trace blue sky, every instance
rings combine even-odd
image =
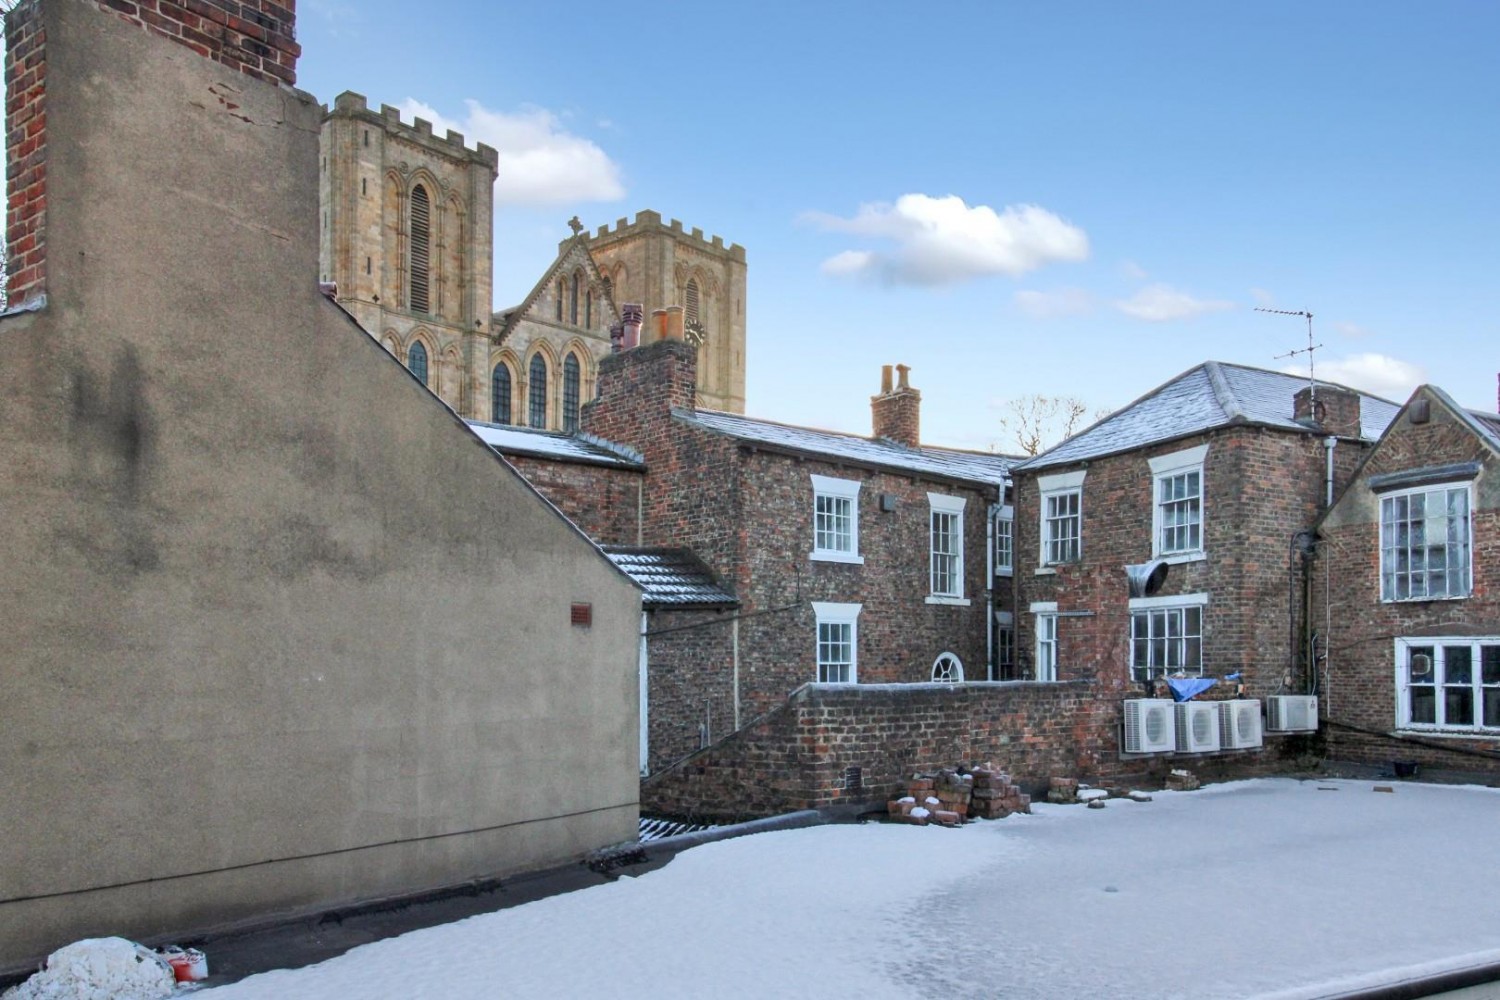
[[[1035,5],[851,3],[423,4],[305,0],[299,11],[300,85],[326,102],[348,88],[497,145],[503,155],[496,218],[496,307],[519,301],[549,263],[575,212],[592,228],[647,207],[748,248],[748,413],[775,419],[865,433],[882,363],[907,363],[923,396],[923,438],[931,443],[1012,450],[998,420],[1006,400],[1031,394],[1077,396],[1093,411],[1117,408],[1204,359],[1305,370],[1305,358],[1275,358],[1307,344],[1304,320],[1255,312],[1254,306],[1313,311],[1319,374],[1400,400],[1423,380],[1441,385],[1464,405],[1495,410],[1500,346],[1500,4],[1484,2]]]

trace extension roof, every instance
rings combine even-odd
[[[467,424],[484,442],[502,454],[516,454],[577,463],[620,467],[639,471],[645,468],[642,456],[630,448],[589,435],[576,435],[468,420]]]
[[[736,606],[740,603],[730,592],[721,586],[712,571],[691,550],[683,548],[606,545],[601,547],[611,561],[640,585],[644,591],[642,602],[645,608],[666,608],[670,607],[723,608]]]
[[[872,438],[777,423],[720,411],[673,409],[676,419],[713,432],[729,436],[767,450],[824,459],[839,463],[965,482],[999,485],[1007,479],[1011,468],[1022,460],[1017,457],[926,446],[913,448],[882,438]]]
[[[1196,366],[1046,452],[1017,466],[1028,472],[1125,452],[1226,426],[1249,425],[1303,433],[1324,433],[1293,419],[1294,395],[1309,384],[1307,378],[1233,364],[1209,361]],[[1356,390],[1360,398],[1361,438],[1371,441],[1378,439],[1400,408],[1396,403]],[[1342,390],[1348,387],[1319,382]]]

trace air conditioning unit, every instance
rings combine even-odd
[[[1267,719],[1266,730],[1273,732],[1309,732],[1316,731],[1319,725],[1318,702],[1316,695],[1282,695],[1268,697],[1267,702]]]
[[[1176,704],[1176,748],[1178,752],[1193,753],[1214,751],[1220,748],[1218,703],[1190,701]]]
[[[1222,747],[1226,749],[1241,749],[1263,746],[1261,706],[1259,700],[1237,699],[1218,703],[1220,718],[1219,722]]]
[[[1172,752],[1175,748],[1175,730],[1172,700],[1166,699],[1136,699],[1124,701],[1124,731],[1123,752],[1138,754]]]

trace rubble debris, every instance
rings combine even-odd
[[[1058,804],[1075,804],[1078,800],[1079,781],[1075,778],[1059,777],[1052,777],[1046,799],[1049,803]]]
[[[1015,812],[1030,813],[1030,798],[1011,782],[1010,776],[988,765],[967,771],[945,769],[930,775],[917,775],[907,785],[906,794],[887,802],[888,813],[893,819],[924,824],[929,822],[956,827],[973,818],[998,819]]]
[[[1091,809],[1101,809],[1106,808],[1106,801],[1102,798],[1095,798],[1087,801],[1087,807]]]
[[[3,994],[4,1000],[155,1000],[172,996],[175,988],[174,972],[166,960],[149,949],[119,937],[84,939],[63,947],[49,955],[43,969],[19,985]]]
[[[1127,796],[1131,801],[1138,802],[1148,802],[1152,801],[1152,796],[1148,793],[1138,790],[1131,790]]]
[[[1176,791],[1188,791],[1197,790],[1200,786],[1200,780],[1187,769],[1173,769],[1166,777],[1166,789]]]

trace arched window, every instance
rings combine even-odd
[[[409,347],[407,357],[407,365],[409,369],[424,385],[428,385],[428,356],[426,347],[418,340]]]
[[[579,288],[582,283],[582,277],[581,272],[576,272],[573,277],[570,293],[569,323],[577,326],[579,319]]]
[[[950,652],[943,652],[936,660],[932,669],[932,680],[936,682],[958,683],[963,681],[964,677],[962,664],[958,657]]]
[[[687,284],[685,292],[684,315],[685,323],[694,324],[700,322],[700,310],[699,306],[700,298],[699,287],[696,279],[690,279]]]
[[[604,292],[607,297],[613,297],[613,279],[609,276],[604,276],[602,279],[602,283]]]
[[[430,201],[426,188],[419,183],[413,188],[410,201],[409,276],[409,306],[414,312],[428,313],[429,306]]]
[[[571,352],[565,360],[563,378],[563,430],[569,433],[577,432],[579,421],[580,391],[580,365],[576,355]]]
[[[557,285],[557,289],[555,315],[556,320],[560,322],[564,317],[564,300],[566,296],[566,280],[560,278]]]
[[[492,422],[499,424],[511,424],[511,410],[512,392],[510,369],[503,363],[497,363],[492,371]]]
[[[539,429],[546,429],[547,364],[545,359],[540,353],[533,356],[529,366],[528,393],[529,426]]]
[[[594,299],[591,287],[586,291],[585,302],[585,328],[593,329],[593,309]]]

